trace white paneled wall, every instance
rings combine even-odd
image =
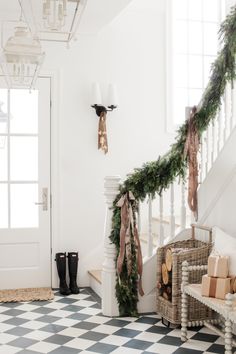
[[[104,197],[103,182],[105,176],[120,174],[122,179],[136,167],[140,167],[144,162],[156,159],[167,151],[175,136],[165,133],[165,66],[165,53],[162,49],[165,45],[165,0],[149,1],[150,8],[144,9],[144,2],[135,0],[109,25],[96,35],[81,35],[77,42],[72,44],[69,50],[58,44],[44,44],[47,54],[44,64],[44,69],[58,69],[60,76],[59,95],[53,104],[58,106],[58,115],[54,118],[58,128],[58,133],[54,130],[52,134],[58,134],[57,157],[58,172],[52,180],[52,184],[57,184],[60,195],[57,215],[58,231],[53,234],[57,246],[53,248],[53,253],[60,251],[79,251],[80,256],[78,281],[81,286],[89,285],[89,279],[87,273],[88,269],[101,269],[103,254]],[[105,104],[109,82],[116,83],[119,97],[119,107],[107,115],[107,126],[109,151],[107,155],[97,150],[97,140],[98,118],[91,107],[90,94],[91,86],[94,81],[99,82]],[[56,271],[53,285],[58,284]],[[150,102],[155,102],[155,108]]]

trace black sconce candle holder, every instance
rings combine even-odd
[[[116,108],[118,107],[114,105],[111,105],[106,108],[105,106],[101,105],[100,105],[95,104],[90,106],[93,108],[94,108],[97,115],[98,116],[100,117],[102,113],[107,113],[108,111],[112,111]]]

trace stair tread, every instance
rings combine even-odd
[[[169,226],[170,222],[170,217],[167,216],[163,218],[162,223],[164,224],[168,224]],[[160,222],[160,218],[158,217],[152,217],[152,220],[155,221]],[[179,222],[175,222],[175,226],[178,227],[180,226],[180,223]]]
[[[97,281],[101,284],[101,276],[102,270],[90,270],[88,271],[89,275],[90,275]]]
[[[148,243],[148,239],[144,237],[143,238],[141,234],[140,236],[140,241],[144,243]],[[158,240],[157,239],[158,235],[155,236],[157,237],[153,237],[153,245],[156,246],[158,245]]]
[[[181,223],[181,216],[179,215],[175,215],[175,225],[176,227],[180,227]],[[163,224],[168,224],[169,226],[170,222],[170,215],[167,215],[163,217]],[[187,223],[191,223],[191,215],[186,215],[186,221]],[[152,219],[154,221],[160,222],[160,217],[157,216],[153,216]]]

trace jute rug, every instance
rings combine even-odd
[[[47,300],[51,300],[55,297],[51,288],[22,288],[20,289],[19,289],[0,290],[0,302],[22,302]]]

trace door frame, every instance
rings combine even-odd
[[[42,78],[50,78],[50,189],[51,193],[50,198],[50,205],[51,209],[50,216],[50,238],[51,250],[50,254],[51,258],[50,260],[51,266],[51,284],[52,288],[58,288],[58,278],[54,258],[55,260],[55,253],[60,251],[60,246],[61,233],[60,222],[60,165],[59,161],[60,153],[60,128],[60,118],[61,106],[60,102],[61,92],[61,70],[59,69],[57,70],[41,70],[39,77]]]
[[[59,251],[60,229],[60,183],[59,154],[60,150],[59,145],[59,134],[60,108],[61,85],[60,84],[61,70],[60,69],[56,70],[41,70],[39,78],[46,78],[50,80],[50,129],[50,153],[50,198],[49,202],[50,210],[50,263],[51,267],[50,271],[51,275],[51,288],[58,288],[58,278],[55,265],[54,258],[55,253]],[[0,76],[3,77],[2,73]]]

